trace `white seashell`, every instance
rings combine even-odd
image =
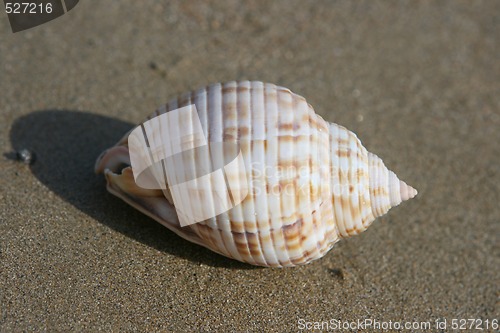
[[[243,81],[212,85],[180,96],[152,115],[149,119],[178,108],[195,104],[205,136],[212,142],[237,142],[247,166],[257,164],[257,169],[247,169],[246,177],[249,185],[249,193],[241,203],[228,211],[210,219],[183,227],[179,223],[170,191],[143,189],[135,183],[130,161],[127,134],[113,147],[103,152],[96,162],[96,172],[105,174],[109,191],[186,239],[230,258],[256,265],[278,267],[301,265],[322,257],[338,240],[361,233],[379,216],[383,215],[391,208],[415,196],[417,191],[403,182],[391,171],[387,169],[381,159],[364,148],[356,135],[340,125],[325,122],[302,97],[285,88],[266,83]],[[273,176],[266,175],[267,170],[259,170],[262,166],[285,171]]]

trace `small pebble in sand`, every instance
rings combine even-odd
[[[27,149],[22,149],[18,151],[16,151],[16,156],[17,160],[21,161],[26,164],[28,165],[32,165],[35,161],[36,157],[35,158],[35,153],[32,152]]]

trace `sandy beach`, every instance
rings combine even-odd
[[[496,331],[491,325],[500,318],[500,60],[500,2],[496,1],[147,1],[82,1],[65,15],[43,25],[12,34],[6,13],[0,15],[0,332],[158,332],[210,331],[215,332],[376,331],[373,326],[341,326],[359,322],[425,325],[402,332],[451,332],[454,320],[471,319],[486,332]],[[381,157],[387,166],[420,192],[417,197],[392,209],[361,235],[339,242],[325,257],[306,266],[282,269],[258,268],[229,259],[186,241],[106,191],[104,177],[93,172],[96,157],[159,106],[179,94],[212,83],[232,80],[258,80],[282,85],[303,96],[325,120],[342,125],[356,133],[367,149]],[[34,153],[37,159],[30,165],[17,160],[15,152],[24,149]]]

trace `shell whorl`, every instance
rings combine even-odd
[[[398,179],[394,172],[388,170],[381,159],[377,156],[371,153],[368,153],[368,160],[370,171],[370,188],[371,208],[374,215],[376,217],[382,216],[391,208],[398,205],[402,202],[410,199],[416,196],[417,192],[415,189]]]
[[[96,171],[105,173],[109,191],[155,219],[186,239],[229,257],[255,265],[283,267],[303,264],[322,257],[339,239],[358,234],[367,228],[375,218],[386,213],[391,207],[414,196],[416,191],[397,178],[376,155],[367,152],[355,134],[339,125],[325,122],[302,97],[285,88],[266,83],[243,81],[212,85],[180,96],[155,112],[149,119],[178,108],[195,104],[203,131],[209,142],[237,142],[246,166],[244,175],[228,174],[228,178],[249,183],[249,193],[241,203],[228,211],[201,222],[180,228],[169,190],[144,190],[135,184],[131,168],[117,169],[123,163],[130,165],[128,153],[127,135],[97,159]],[[181,144],[183,150],[195,148],[193,139],[188,138]],[[223,160],[228,155],[234,155],[234,151],[223,151],[219,157]],[[196,161],[186,161],[185,168],[196,168]],[[202,161],[208,158],[201,153],[193,156],[195,160]],[[209,196],[203,200],[215,200]]]

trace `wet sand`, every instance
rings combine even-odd
[[[475,318],[483,320],[499,318],[500,248],[500,122],[499,1],[372,2],[222,1],[199,4],[187,1],[142,2],[83,1],[65,16],[36,28],[12,35],[6,15],[0,15],[0,241],[0,332],[42,331],[59,332],[76,331],[300,331],[305,323],[366,320],[433,323],[446,318],[449,332],[452,319]],[[255,268],[220,256],[184,240],[106,192],[104,178],[92,173],[96,156],[157,107],[178,94],[213,82],[246,79],[277,83],[307,98],[321,116],[355,131],[367,149],[379,155],[390,169],[419,190],[418,197],[394,208],[360,236],[340,242],[325,257],[306,266],[290,269]],[[12,152],[25,148],[37,154],[33,166],[16,161]]]

